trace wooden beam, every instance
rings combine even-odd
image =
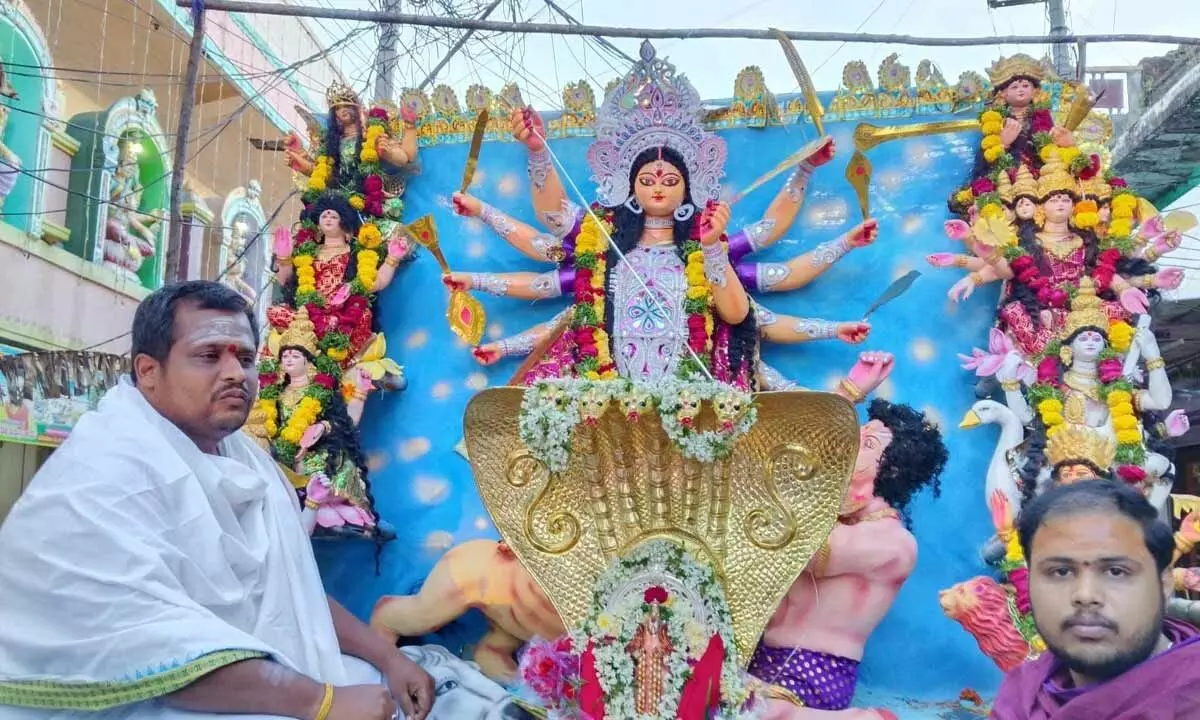
[[[380,24],[386,23],[495,32],[646,39],[695,39],[708,38],[768,40],[778,43],[778,36],[768,29],[714,28],[644,28],[548,23],[511,22],[386,12],[382,11],[253,2],[241,0],[208,0],[207,9],[228,12],[331,19]],[[1200,37],[1141,34],[1103,34],[1042,36],[926,37],[905,35],[834,32],[783,31],[785,35],[794,41],[923,46],[992,46],[1008,44],[1037,44],[1083,42],[1092,43],[1137,42],[1200,46]],[[175,0],[179,7],[190,7],[192,0]]]
[[[180,116],[176,134],[171,176],[169,230],[165,257],[164,282],[171,283],[184,279],[179,277],[183,219],[181,211],[182,190],[187,161],[187,149],[194,101],[181,103]],[[205,17],[205,0],[189,0],[185,5],[193,9],[192,21],[193,29],[182,97],[193,100],[197,91],[199,68],[203,53]]]

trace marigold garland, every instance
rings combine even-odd
[[[983,135],[981,146],[986,162],[990,164],[996,163],[1008,151],[1003,146],[1000,136],[1003,126],[1004,115],[995,110],[986,110],[979,116],[980,126]]]
[[[261,414],[263,418],[263,427],[268,439],[274,439],[278,434],[278,412],[276,402],[270,399],[259,398],[256,402],[256,408]]]
[[[321,155],[317,159],[312,172],[309,177],[307,188],[311,191],[318,192],[322,192],[326,190],[328,181],[332,174],[333,166],[331,158],[325,155]]]
[[[367,249],[373,250],[381,245],[383,240],[381,232],[376,224],[371,222],[368,222],[363,224],[358,233],[358,241],[361,246]]]
[[[358,252],[356,258],[357,266],[357,279],[369,293],[375,284],[380,259],[378,252],[368,249],[363,249]]]
[[[306,394],[298,403],[280,434],[280,438],[284,441],[294,445],[299,445],[305,431],[317,421],[322,411],[321,403],[316,398]]]
[[[296,275],[297,283],[297,293],[298,295],[316,292],[315,281],[314,256],[306,254],[302,254],[293,256],[293,264]]]
[[[611,357],[609,337],[603,326],[605,313],[606,260],[605,255],[612,225],[607,219],[601,220],[594,209],[583,216],[575,247],[575,305],[571,320],[571,325],[575,341],[575,370],[578,377],[594,380],[610,380],[617,376],[615,364]],[[608,227],[601,229],[600,222],[605,222]]]
[[[363,164],[377,164],[380,160],[377,149],[377,144],[380,139],[386,133],[385,128],[381,125],[373,122],[365,128],[360,159]]]

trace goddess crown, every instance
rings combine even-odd
[[[339,81],[335,81],[326,89],[326,99],[328,107],[332,109],[342,105],[360,106],[361,102],[354,90]]]
[[[587,157],[597,184],[597,200],[603,206],[614,207],[624,203],[630,195],[629,178],[635,158],[646,149],[665,147],[672,149],[684,159],[690,180],[689,189],[693,202],[699,205],[719,199],[726,147],[722,139],[704,130],[700,123],[702,105],[697,92],[684,75],[676,75],[674,66],[656,57],[656,51],[647,40],[640,47],[640,59],[625,77],[607,93],[596,119],[596,140],[589,149]]]
[[[1091,429],[1078,426],[1069,426],[1062,429],[1047,441],[1046,452],[1047,459],[1052,466],[1074,462],[1086,461],[1102,470],[1108,469],[1115,461],[1116,447],[1111,439]]]

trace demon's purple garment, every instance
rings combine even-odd
[[[792,692],[809,708],[827,710],[841,710],[850,707],[857,683],[859,661],[853,660],[839,656],[800,648],[772,647],[760,644],[753,657],[749,667],[750,674],[764,682],[784,688]]]

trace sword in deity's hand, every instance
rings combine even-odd
[[[786,158],[780,163],[769,171],[761,176],[744,189],[732,197],[727,203],[731,207],[754,191],[782,173],[804,161],[819,151],[827,139],[823,136],[811,142],[796,152]]]
[[[883,306],[904,294],[921,274],[919,271],[913,270],[894,281],[868,309],[863,316],[864,323],[871,314]]]
[[[476,170],[481,147],[489,117],[488,109],[484,108],[480,112],[476,121],[460,189],[460,193],[465,193],[473,181]]]

